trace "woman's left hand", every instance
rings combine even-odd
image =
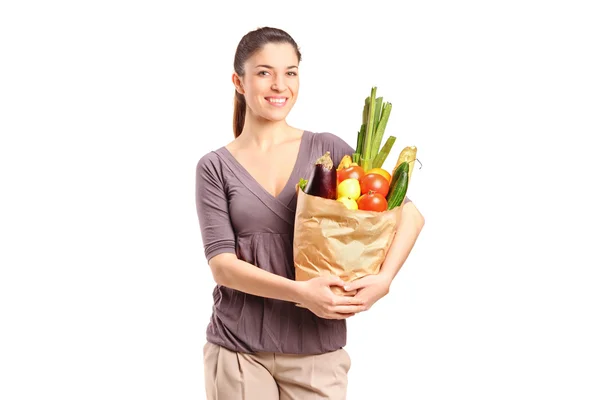
[[[389,293],[391,282],[386,276],[380,274],[376,275],[368,275],[353,281],[343,286],[348,293],[357,289],[357,293],[354,297],[358,300],[363,300],[365,309],[366,310],[370,309],[376,302]]]

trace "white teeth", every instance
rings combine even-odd
[[[272,103],[274,103],[283,104],[286,100],[287,99],[281,98],[276,99],[274,98],[269,98],[268,101]]]

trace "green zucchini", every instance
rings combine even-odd
[[[408,162],[402,162],[398,167],[394,173],[390,186],[390,190],[387,198],[388,204],[387,209],[389,210],[401,205],[407,192],[409,178],[409,166]]]

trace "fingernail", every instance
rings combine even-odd
[[[350,287],[348,286],[344,286],[344,290],[349,291],[350,291]]]

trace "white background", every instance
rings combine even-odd
[[[203,254],[194,201],[195,167],[200,156],[230,141],[233,89],[230,79],[234,50],[243,33],[268,24],[285,29],[298,41],[302,52],[300,96],[288,122],[303,129],[334,132],[354,146],[364,100],[373,85],[394,108],[385,134],[399,138],[385,166],[390,166],[403,146],[416,145],[422,168],[414,170],[408,194],[426,218],[426,227],[387,296],[368,312],[349,319],[348,350],[352,358],[348,399],[600,399],[599,256],[598,149],[590,143],[600,134],[600,16],[589,1],[470,1],[368,2],[215,2],[209,9],[199,1],[4,1],[0,7],[0,233],[0,399],[204,399],[202,354],[214,283]]]

